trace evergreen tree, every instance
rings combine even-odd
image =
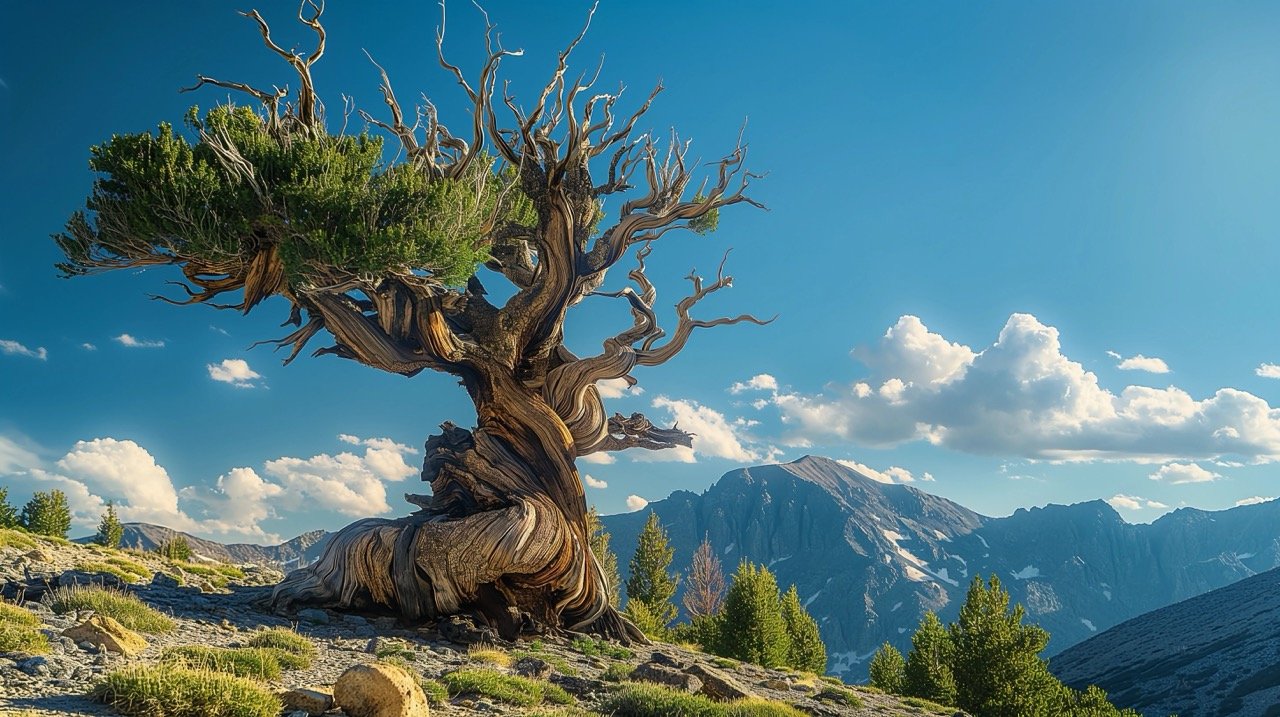
[[[670,547],[667,533],[662,527],[656,513],[651,512],[644,528],[638,537],[637,548],[629,564],[630,574],[626,587],[628,604],[637,600],[644,603],[649,612],[665,627],[676,617],[677,609],[672,601],[678,581],[678,575],[667,572],[674,555],[674,549]]]
[[[71,522],[71,515],[65,494],[59,490],[55,489],[48,492],[36,492],[28,503],[24,506],[21,516],[21,526],[33,533],[62,538],[66,538]]]
[[[717,626],[714,653],[721,655],[769,667],[785,666],[789,660],[790,640],[782,614],[776,578],[767,568],[744,560],[739,565],[727,593]]]
[[[957,696],[955,680],[952,671],[953,649],[949,634],[935,613],[927,611],[912,639],[912,647],[907,658],[904,670],[904,694],[923,698],[944,705],[955,705]]]
[[[159,545],[156,552],[167,559],[177,561],[189,561],[192,555],[192,553],[189,543],[186,538],[180,535],[176,535],[170,539],[165,541]]]
[[[643,600],[629,600],[623,613],[647,636],[655,640],[666,641],[671,638],[672,634],[668,627],[669,621],[654,612]]]
[[[821,674],[826,670],[826,649],[820,635],[817,623],[802,605],[795,584],[782,596],[780,608],[789,638],[788,664],[794,668]]]
[[[605,531],[596,508],[592,505],[587,514],[587,528],[590,535],[590,547],[605,577],[605,581],[609,594],[609,602],[615,609],[619,606],[621,591],[621,580],[618,570],[618,561],[617,556],[610,548],[611,534]]]
[[[1048,643],[1048,633],[1038,626],[1022,624],[1024,610],[1020,604],[1010,608],[1008,592],[1002,589],[998,578],[993,575],[987,585],[977,576],[971,584],[957,621],[950,626],[949,632],[955,653],[952,666],[956,689],[956,706],[968,712],[985,717],[1057,717],[1065,711],[1061,699],[1060,683],[1048,672],[1046,662],[1038,656]]]
[[[904,690],[904,677],[905,664],[901,653],[886,641],[874,654],[869,665],[870,682],[872,686],[891,694],[902,694]]]
[[[124,528],[117,516],[112,502],[108,501],[106,511],[102,516],[98,531],[94,538],[95,543],[108,547],[114,548],[119,546],[123,536]]]
[[[0,487],[0,528],[14,528],[20,526],[20,518],[17,510],[8,500],[8,487]]]
[[[704,539],[693,555],[687,575],[685,590],[682,601],[686,611],[693,620],[714,616],[719,612],[724,600],[725,579],[719,558],[715,554],[708,537],[704,535]]]

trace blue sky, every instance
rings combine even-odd
[[[636,374],[644,393],[618,396],[608,408],[645,413],[699,432],[694,453],[580,464],[596,483],[586,494],[605,512],[622,511],[680,488],[700,490],[737,465],[814,453],[852,461],[995,516],[1029,505],[1107,498],[1130,520],[1146,521],[1182,504],[1215,509],[1274,494],[1280,443],[1280,349],[1276,269],[1280,262],[1280,7],[1270,3],[830,3],[808,6],[715,1],[692,4],[604,2],[574,60],[585,69],[606,55],[602,78],[624,82],[636,103],[660,77],[667,87],[647,121],[660,134],[675,125],[707,161],[730,149],[745,118],[753,169],[770,173],[753,194],[771,210],[726,210],[716,235],[667,241],[649,264],[664,306],[678,301],[690,266],[710,271],[729,246],[735,288],[706,303],[705,312],[779,314],[773,325],[707,331],[670,365]],[[75,10],[10,4],[0,9],[0,287],[0,479],[18,500],[44,487],[68,489],[86,526],[103,498],[120,502],[127,517],[165,522],[220,539],[267,540],[368,515],[408,512],[400,493],[425,489],[416,477],[422,442],[442,420],[473,421],[464,393],[444,376],[393,377],[336,358],[302,359],[288,367],[254,341],[279,336],[280,306],[247,316],[149,301],[176,272],[126,272],[67,281],[55,277],[56,248],[49,239],[90,190],[87,148],[117,132],[144,131],[225,98],[217,89],[179,95],[197,72],[266,86],[291,79],[233,3],[135,7],[82,4]],[[449,118],[460,96],[435,65],[430,39],[439,8],[429,3],[334,3],[326,12],[331,44],[315,75],[335,125],[342,92],[377,113],[377,77],[362,48],[387,68],[402,98],[426,91]],[[539,84],[586,14],[586,3],[486,3],[507,44],[527,51],[506,66],[517,94]],[[618,305],[587,305],[569,322],[570,345],[586,352],[628,319]],[[461,1],[450,6],[447,49],[474,73],[481,58],[478,14]],[[260,5],[284,45],[310,40],[291,22],[292,2]]]

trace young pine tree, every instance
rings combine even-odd
[[[818,625],[801,603],[796,586],[792,585],[781,599],[780,608],[789,638],[788,665],[794,668],[820,674],[826,671],[826,649],[819,633]]]
[[[767,568],[744,560],[739,565],[727,593],[722,611],[718,620],[713,653],[769,667],[785,666],[789,661],[790,640],[782,614],[776,578]]]
[[[117,517],[113,503],[108,500],[106,510],[102,516],[97,533],[94,537],[93,542],[106,547],[115,548],[120,545],[124,531],[124,527]]]
[[[886,641],[875,653],[869,665],[870,684],[874,687],[890,694],[902,694],[904,690],[904,673],[905,665],[901,653]]]
[[[8,487],[0,487],[0,528],[15,528],[20,526],[20,518],[17,510],[8,500]]]
[[[954,705],[956,701],[956,685],[951,666],[954,652],[948,632],[935,613],[927,611],[912,639],[912,647],[907,658],[904,670],[904,694],[929,700],[944,705]]]
[[[31,499],[23,508],[20,521],[22,526],[32,533],[62,538],[66,538],[71,522],[71,515],[65,494],[59,490],[55,489],[48,492],[36,492]]]
[[[177,561],[189,561],[193,555],[189,543],[184,536],[176,535],[170,539],[165,541],[158,546],[156,552],[167,559]]]
[[[594,506],[587,513],[587,526],[590,536],[590,546],[594,555],[604,574],[610,603],[615,608],[619,606],[621,590],[621,581],[618,569],[618,560],[616,554],[609,547],[611,534],[606,531]]]
[[[685,587],[682,602],[690,619],[688,634],[693,641],[705,646],[714,645],[716,641],[717,619],[723,605],[726,583],[720,561],[713,550],[708,537],[703,540],[693,555],[685,581]]]
[[[628,605],[633,601],[643,602],[648,611],[664,628],[676,618],[677,610],[672,600],[680,576],[667,572],[674,555],[674,549],[670,547],[668,537],[656,514],[651,512],[644,528],[638,537],[637,548],[629,564],[630,575],[626,585]]]
[[[954,655],[952,666],[956,690],[956,706],[968,712],[986,717],[1057,717],[1064,712],[1061,685],[1048,671],[1046,664],[1038,655],[1048,643],[1048,633],[1038,626],[1022,624],[1024,610],[1020,604],[1010,608],[1008,592],[1002,589],[998,578],[993,575],[986,586],[979,576],[973,580],[957,620],[949,629]]]

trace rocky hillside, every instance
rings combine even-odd
[[[1115,705],[1135,708],[1148,717],[1163,717],[1172,713],[1185,717],[1275,717],[1280,714],[1280,570],[1272,570],[1170,606],[1136,617],[1052,657],[1049,669],[1070,686],[1097,684],[1107,690]]]
[[[1051,632],[1050,655],[1138,615],[1280,566],[1280,501],[1215,512],[1181,508],[1150,525],[1129,525],[1104,501],[1021,510],[1005,518],[989,518],[911,486],[883,484],[829,458],[805,457],[796,462],[732,470],[704,493],[677,492],[638,513],[604,517],[624,572],[647,513],[655,510],[672,536],[677,570],[687,565],[699,541],[707,534],[730,572],[742,558],[769,565],[783,585],[795,583],[809,610],[818,618],[834,672],[850,680],[864,680],[868,660],[879,644],[887,640],[905,651],[912,631],[925,611],[936,610],[944,620],[954,620],[971,576],[997,574],[1033,620]]]
[[[0,635],[15,624],[40,633],[43,646],[0,653],[0,715],[113,715],[117,712],[86,695],[105,677],[133,667],[163,664],[169,673],[175,652],[254,645],[263,628],[297,629],[313,655],[275,675],[253,678],[264,688],[283,697],[287,717],[345,714],[333,706],[335,682],[339,704],[344,700],[340,678],[358,665],[391,664],[407,671],[431,700],[431,715],[526,715],[540,699],[549,704],[539,714],[567,717],[593,717],[626,694],[647,694],[649,683],[664,685],[682,699],[713,699],[712,704],[733,704],[731,700],[755,700],[752,714],[878,717],[906,714],[951,716],[955,712],[844,685],[832,678],[763,669],[669,645],[623,647],[578,636],[549,636],[506,644],[486,629],[457,618],[434,625],[409,627],[388,616],[344,614],[312,609],[284,616],[265,612],[260,605],[270,586],[245,585],[280,577],[269,571],[241,572],[227,566],[216,566],[230,581],[199,581],[204,564],[181,573],[181,566],[144,553],[73,544],[0,530],[0,591],[13,602],[0,603]],[[102,584],[135,597],[157,612],[163,625],[119,629],[128,616],[117,608],[69,609],[59,591],[83,584]],[[497,689],[517,676],[528,679],[514,689]],[[109,629],[104,616],[121,622]],[[769,701],[770,711],[759,709],[759,701]],[[632,712],[609,707],[619,717]]]
[[[197,559],[210,560],[240,564],[254,564],[287,569],[304,566],[318,558],[331,533],[321,530],[307,532],[279,545],[265,546],[241,543],[225,544],[203,539],[162,526],[144,523],[125,523],[121,545],[138,550],[151,551],[175,537],[182,537],[187,541]],[[77,540],[82,543],[91,542],[91,537]]]

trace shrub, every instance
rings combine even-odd
[[[112,673],[97,684],[93,692],[94,697],[130,717],[276,717],[284,707],[278,698],[267,689],[247,679],[221,673],[199,671],[167,666],[136,666]]]
[[[22,527],[35,534],[65,539],[71,525],[71,514],[65,494],[61,490],[54,489],[47,492],[36,492],[23,508],[20,520]]]
[[[161,655],[161,661],[197,670],[204,670],[231,674],[236,676],[272,680],[280,677],[282,665],[277,657],[277,651],[269,648],[225,648],[194,645],[169,648]]]
[[[723,609],[718,621],[715,644],[710,646],[712,653],[754,663],[768,667],[777,667],[789,664],[790,639],[782,612],[776,579],[767,568],[744,560],[739,565],[725,599]]]
[[[870,681],[872,686],[884,692],[892,694],[902,694],[904,687],[904,679],[905,663],[900,652],[886,641],[875,653],[869,665]]]
[[[520,706],[531,706],[544,702],[555,704],[571,704],[575,700],[560,687],[544,682],[516,676],[503,674],[491,669],[475,668],[467,668],[443,675],[441,679],[451,695],[472,694],[488,697],[503,702]]]
[[[163,542],[157,547],[156,552],[163,557],[175,561],[189,561],[192,556],[192,552],[189,543],[184,536],[176,535],[175,536]]]
[[[611,682],[620,682],[628,680],[635,668],[627,663],[615,662],[610,664],[602,674],[600,679]]]
[[[444,705],[449,699],[448,688],[438,680],[423,679],[418,681],[429,703],[434,706]]]
[[[127,628],[141,632],[154,634],[168,632],[176,627],[172,619],[148,606],[131,593],[103,587],[77,584],[55,590],[50,606],[58,614],[90,609],[97,613],[114,619]]]

